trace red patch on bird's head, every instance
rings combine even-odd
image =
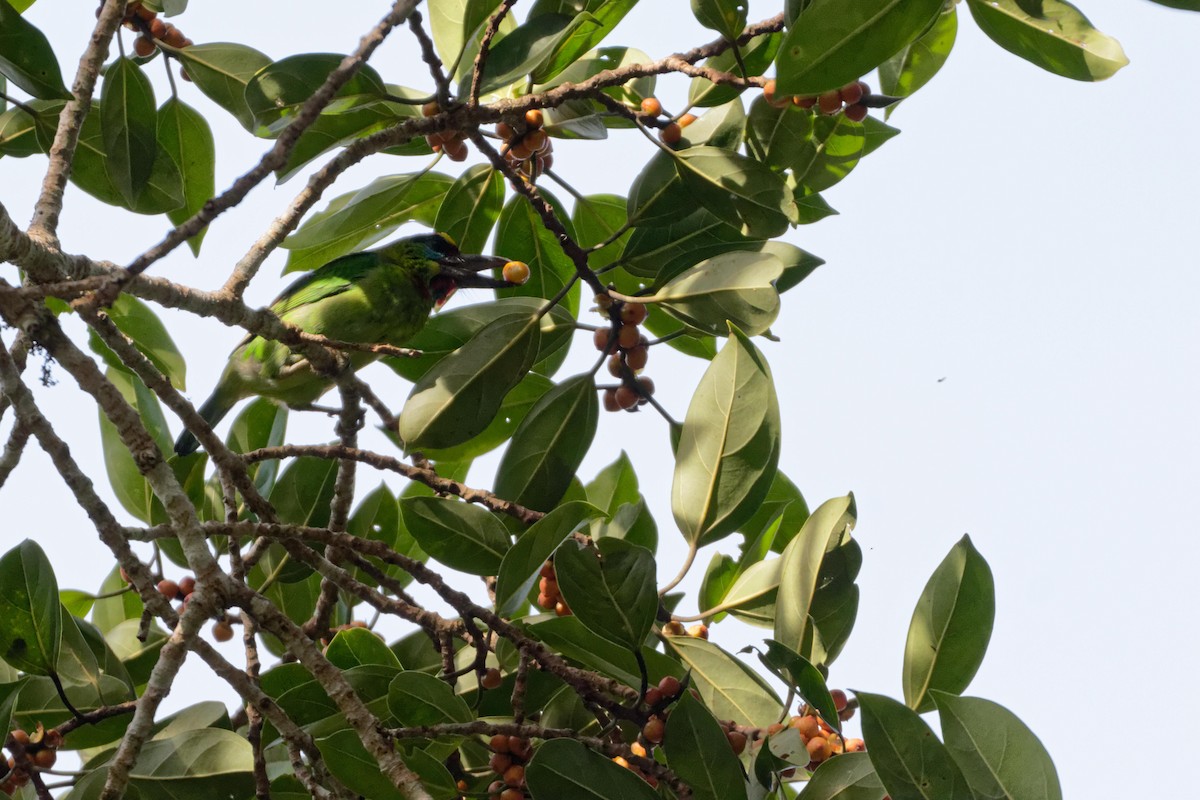
[[[430,280],[430,291],[436,307],[440,309],[450,298],[454,294],[458,287],[457,283],[454,279],[447,276],[437,275]]]

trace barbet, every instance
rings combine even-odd
[[[458,287],[506,287],[514,284],[478,273],[505,265],[505,258],[463,254],[447,235],[436,233],[408,237],[378,249],[342,256],[301,277],[283,291],[270,308],[285,323],[331,339],[357,343],[402,345],[423,327],[433,309],[445,303]],[[212,426],[225,416],[240,400],[252,396],[264,396],[298,408],[310,405],[332,386],[333,379],[314,370],[305,358],[283,344],[249,334],[233,351],[213,393],[197,411]],[[199,444],[192,432],[185,430],[173,445],[176,453],[183,456],[196,450]],[[350,361],[355,370],[378,357],[373,353],[351,352]]]

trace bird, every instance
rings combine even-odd
[[[502,269],[508,261],[504,257],[462,254],[449,234],[427,233],[400,239],[382,247],[339,257],[300,277],[275,299],[269,309],[283,321],[309,333],[353,343],[402,345],[423,327],[433,309],[441,307],[458,288],[504,288],[517,284],[479,274],[483,270]],[[232,352],[212,394],[197,410],[210,426],[221,420],[240,400],[253,396],[263,396],[292,407],[310,406],[333,385],[333,379],[314,370],[305,357],[279,342],[248,334]],[[192,432],[185,429],[174,443],[174,452],[181,457],[195,451],[200,444]],[[355,370],[378,358],[371,352],[353,352],[349,359]]]

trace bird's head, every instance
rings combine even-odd
[[[458,288],[506,288],[517,284],[480,274],[487,270],[503,268],[509,259],[492,256],[463,254],[452,239],[444,233],[430,233],[409,237],[384,248],[384,254],[398,263],[414,263],[419,271],[419,278],[422,284],[427,287],[436,306],[441,307]]]

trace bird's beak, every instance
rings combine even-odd
[[[516,286],[511,282],[481,274],[485,270],[501,270],[509,260],[503,257],[479,255],[459,255],[443,259],[441,263],[441,274],[453,278],[459,287],[472,288],[504,288]]]

